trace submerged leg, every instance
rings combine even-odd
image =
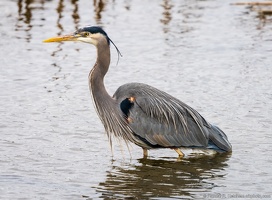
[[[178,148],[174,148],[175,151],[179,154],[179,158],[180,158],[184,157],[184,153]]]
[[[145,159],[148,155],[148,150],[144,148],[143,149],[143,155]]]

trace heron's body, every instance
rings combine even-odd
[[[46,42],[65,41],[81,41],[94,44],[97,48],[97,60],[92,70],[89,75],[90,90],[92,94],[96,109],[101,120],[110,139],[112,135],[134,143],[144,149],[144,154],[147,155],[147,149],[158,148],[173,148],[182,156],[183,154],[177,149],[180,147],[201,148],[208,149],[213,149],[220,152],[226,152],[231,151],[231,146],[224,132],[217,127],[210,124],[195,110],[181,101],[162,91],[148,85],[140,83],[131,83],[120,86],[112,97],[107,92],[104,85],[104,77],[108,70],[110,63],[110,49],[109,44],[111,41],[105,32],[100,27],[85,27],[76,31],[74,35],[48,39]]]
[[[129,83],[118,88],[113,97],[116,101],[119,108],[125,119],[127,124],[133,132],[133,137],[136,141],[134,143],[139,140],[139,146],[149,149],[154,148],[176,148],[180,147],[207,148],[222,151],[230,151],[230,145],[225,134],[218,128],[210,124],[196,111],[181,101],[166,93],[148,85],[139,83]]]

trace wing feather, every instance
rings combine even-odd
[[[121,86],[113,96],[120,102],[127,98],[134,97],[135,100],[134,105],[129,112],[129,116],[132,120],[129,125],[135,134],[146,141],[155,146],[163,147],[198,146],[206,147],[208,145],[209,133],[207,129],[211,126],[200,114],[189,106],[179,100],[164,92],[145,84],[136,83],[132,83]]]

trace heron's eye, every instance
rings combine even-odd
[[[89,32],[84,32],[83,35],[85,37],[89,36]]]

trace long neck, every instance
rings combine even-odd
[[[107,92],[104,85],[104,77],[106,74],[108,70],[110,63],[110,48],[106,40],[100,40],[100,41],[97,46],[97,59],[95,64],[89,75],[89,80],[90,90],[94,98],[99,98],[103,95],[103,98],[111,98]]]
[[[108,70],[110,63],[110,48],[106,40],[107,39],[103,39],[98,41],[97,48],[97,59],[95,64],[89,75],[89,85],[91,93],[93,97],[94,103],[99,116],[104,125],[105,125],[105,116],[108,116],[111,111],[114,106],[115,102],[112,98],[107,92],[105,88],[104,81],[104,77],[106,74]]]
[[[110,48],[106,40],[98,42],[97,48],[97,60],[94,66],[89,75],[89,84],[90,90],[92,95],[96,110],[104,126],[109,139],[112,145],[112,134],[117,137],[122,137],[126,141],[134,141],[135,143],[139,143],[139,141],[133,137],[133,132],[127,124],[123,115],[118,107],[116,103],[117,103],[107,92],[104,85],[104,77],[108,70],[110,62]]]

